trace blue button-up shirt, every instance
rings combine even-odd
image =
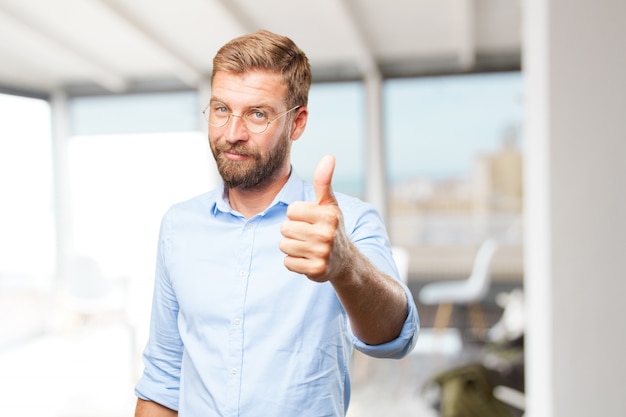
[[[312,185],[301,181],[294,172],[267,210],[249,219],[230,209],[223,187],[171,207],[163,217],[158,247],[155,286],[149,341],[144,353],[145,370],[136,387],[137,397],[156,402],[175,410],[183,417],[238,416],[316,416],[344,416],[348,406],[350,391],[348,367],[353,347],[371,356],[399,358],[410,352],[417,338],[418,316],[412,295],[403,283],[410,309],[399,338],[381,345],[367,345],[353,335],[346,314],[330,283],[317,283],[300,274],[287,270],[283,263],[285,255],[279,250],[280,226],[285,219],[288,204],[297,200],[316,201]],[[348,234],[359,250],[384,273],[397,278],[398,274],[391,255],[389,241],[380,217],[372,206],[352,197],[336,193]]]

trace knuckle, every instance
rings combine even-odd
[[[339,222],[339,212],[333,207],[326,207],[326,209],[323,214],[323,218],[325,222],[332,225],[336,227],[336,226]]]
[[[312,263],[311,266],[311,275],[315,276],[319,276],[323,275],[326,271],[326,262],[325,262],[319,258],[318,260]]]
[[[292,216],[300,211],[302,207],[303,202],[299,201],[294,201],[296,202],[293,202],[288,205],[286,213],[288,217]]]
[[[288,252],[287,251],[287,243],[285,238],[281,238],[279,242],[279,249],[284,253]]]
[[[336,231],[335,227],[330,226],[319,231],[318,237],[319,241],[323,243],[325,247],[324,253],[320,254],[322,256],[328,255],[329,251],[330,251],[329,247],[333,242],[335,237]]]
[[[331,247],[330,243],[333,240],[322,240],[327,238],[325,237],[320,237],[320,241],[322,241],[322,244],[318,244],[311,248],[315,259],[319,262],[325,263],[330,255],[331,251]]]

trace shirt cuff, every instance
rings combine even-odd
[[[174,410],[178,410],[179,400],[179,390],[165,387],[152,379],[144,372],[143,376],[140,379],[135,387],[135,393],[137,397],[143,400],[155,402],[163,406]]]
[[[398,338],[385,343],[376,345],[370,345],[365,343],[354,335],[350,329],[354,347],[357,350],[369,356],[380,358],[384,358],[399,359],[409,354],[413,349],[418,338],[419,328],[419,318],[416,307],[409,289],[405,286],[405,293],[407,297],[408,310],[408,314]]]

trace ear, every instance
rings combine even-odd
[[[303,106],[295,110],[295,114],[292,121],[292,127],[290,139],[293,141],[297,140],[303,133],[305,129],[308,118],[308,108],[305,106]]]

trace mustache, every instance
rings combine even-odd
[[[221,144],[215,144],[214,147],[215,151],[219,153],[229,152],[244,156],[249,156],[256,157],[258,153],[253,150],[251,150],[248,146],[241,144],[219,143]]]

